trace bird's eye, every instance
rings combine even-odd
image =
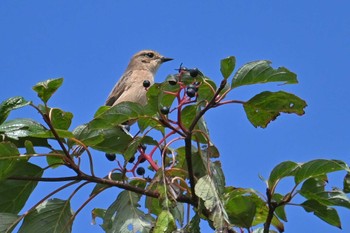
[[[149,52],[151,53],[147,53],[144,55],[150,58],[153,58],[154,57],[154,53]]]

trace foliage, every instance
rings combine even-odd
[[[136,103],[124,102],[112,107],[102,106],[91,121],[70,131],[73,114],[47,104],[50,99],[63,83],[63,78],[52,79],[36,84],[33,88],[43,103],[36,105],[22,97],[14,97],[2,102],[0,106],[0,202],[0,232],[10,232],[20,223],[19,232],[70,232],[76,216],[88,202],[108,188],[117,187],[123,189],[107,209],[96,208],[92,211],[93,217],[102,219],[102,228],[107,232],[200,232],[199,221],[206,221],[218,232],[284,232],[283,222],[287,220],[286,205],[293,205],[312,213],[329,224],[341,228],[341,223],[335,207],[344,207],[350,210],[350,200],[347,195],[350,189],[350,168],[343,161],[319,159],[302,163],[287,161],[277,164],[266,181],[266,195],[254,189],[228,186],[219,159],[219,151],[211,140],[204,116],[210,110],[226,104],[242,104],[248,119],[254,127],[266,127],[282,113],[303,115],[307,103],[296,95],[282,91],[273,92],[265,91],[254,96],[247,101],[227,99],[227,94],[240,86],[271,82],[297,84],[296,74],[283,67],[274,70],[269,61],[254,61],[243,66],[234,74],[236,59],[232,56],[221,60],[220,70],[223,78],[219,86],[197,69],[180,68],[178,73],[168,76],[164,82],[147,87],[148,104],[144,107]],[[115,168],[111,171],[105,171],[105,178],[94,175],[93,149],[109,153],[118,153],[124,157],[115,162]],[[39,181],[63,183],[24,213],[20,213]],[[37,110],[43,119],[43,123],[27,118],[8,119],[10,112],[16,109],[28,106]],[[74,212],[69,204],[81,187],[91,183],[96,185],[83,205]],[[344,187],[326,191],[327,174],[345,170]],[[43,172],[60,166],[72,171],[76,175],[63,177],[43,177]],[[294,186],[286,193],[277,193],[277,185],[287,177],[294,177]],[[134,136],[125,131],[120,124],[135,119],[140,131]],[[55,198],[55,194],[71,186],[76,187],[71,196],[65,200]],[[39,157],[47,157],[47,167],[40,167],[34,160]],[[90,167],[87,172],[80,167],[81,160],[88,160]],[[305,198],[301,203],[292,203],[296,195]],[[194,207],[192,213],[186,210],[184,203]],[[148,162],[147,179],[142,162]],[[140,202],[142,196],[146,197],[142,209]],[[156,137],[154,132],[158,132],[161,136]],[[273,225],[276,230],[269,230]]]

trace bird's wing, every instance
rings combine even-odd
[[[128,89],[128,82],[125,80],[127,79],[132,75],[132,71],[129,71],[125,73],[124,74],[117,83],[112,90],[107,99],[105,103],[106,106],[113,106],[113,105],[122,94],[122,93]]]

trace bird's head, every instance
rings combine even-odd
[[[143,50],[137,53],[132,57],[127,69],[130,70],[130,69],[135,70],[148,70],[153,73],[155,73],[158,69],[162,63],[173,60],[172,58],[168,58],[163,56],[157,52],[152,50]]]

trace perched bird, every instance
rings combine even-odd
[[[168,58],[161,55],[158,52],[150,50],[142,50],[134,55],[131,59],[126,70],[114,87],[108,97],[106,101],[105,105],[109,106],[113,106],[121,102],[127,101],[134,102],[144,105],[147,103],[146,93],[147,89],[142,85],[145,80],[149,81],[151,85],[154,83],[154,78],[155,74],[162,63],[172,60],[172,58]]]
[[[142,105],[146,105],[147,101],[146,93],[147,91],[144,85],[146,81],[148,85],[152,85],[154,82],[154,77],[158,69],[162,63],[173,60],[172,58],[168,58],[163,56],[157,52],[152,50],[142,50],[134,55],[131,59],[124,73],[115,85],[108,97],[104,105],[113,106],[119,103],[127,101],[138,103]],[[128,130],[128,127],[136,121],[129,121],[122,124],[126,126],[124,129]],[[106,157],[110,160],[115,160],[115,155],[111,154],[106,154]]]

